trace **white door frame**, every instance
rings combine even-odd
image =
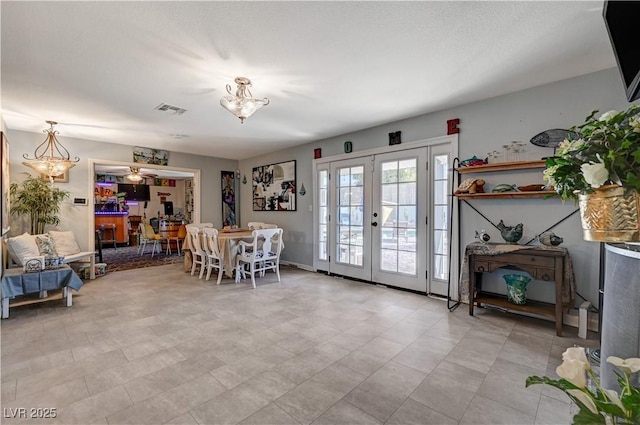
[[[316,159],[313,160],[313,182],[314,188],[317,188],[317,172],[320,165],[327,165],[332,162],[341,160],[386,153],[421,147],[427,147],[440,144],[449,144],[451,148],[451,157],[454,158],[458,156],[459,134],[449,135],[415,141],[398,145],[386,146],[359,151],[347,154],[342,154]],[[458,234],[458,228],[451,228],[451,258],[449,259],[451,266],[450,270],[452,286],[450,295],[452,299],[457,299],[458,295],[459,257]],[[313,268],[316,272],[321,264],[318,260],[318,244],[315,242],[319,240],[317,225],[317,221],[318,201],[314,190],[313,210],[314,208],[313,236],[314,240],[313,247]],[[458,207],[455,201],[451,212],[453,223],[457,223]]]

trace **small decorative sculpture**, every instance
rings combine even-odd
[[[480,165],[484,165],[488,163],[487,158],[483,159],[477,158],[474,154],[474,156],[468,159],[462,161],[458,164],[462,167],[476,166]]]
[[[499,184],[494,187],[492,191],[494,193],[512,192],[517,191],[516,185],[503,184]]]
[[[503,222],[501,219],[497,227],[501,233],[502,238],[507,242],[514,244],[518,242],[522,238],[523,234],[523,225],[524,224],[520,223],[515,226],[506,226]]]
[[[479,240],[480,243],[486,244],[490,239],[490,235],[486,233],[486,232],[483,228],[480,232],[476,231],[475,232],[475,238]]]
[[[463,181],[459,186],[454,193],[456,194],[464,194],[468,193],[471,194],[480,193],[484,193],[484,187],[485,181],[481,179],[473,178],[468,178]]]
[[[556,235],[551,231],[547,231],[545,232],[544,232],[538,236],[538,240],[544,245],[549,246],[557,246],[563,243],[563,238]]]

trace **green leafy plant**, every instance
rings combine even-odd
[[[612,184],[640,189],[640,107],[632,103],[626,111],[609,111],[596,118],[598,111],[594,111],[586,118],[585,123],[570,129],[575,136],[560,143],[554,156],[547,158],[544,179],[554,186],[556,192],[565,200],[570,199],[577,202],[578,194],[591,193],[600,186]]]
[[[631,358],[624,360],[614,356],[609,356],[606,361],[617,367],[622,373],[615,372],[621,391],[619,395],[615,390],[603,389],[586,356],[584,348],[578,347],[567,348],[563,355],[563,362],[555,371],[561,379],[556,380],[545,377],[531,376],[526,379],[526,386],[537,384],[547,384],[564,391],[580,410],[573,418],[573,425],[601,424],[612,425],[628,425],[640,423],[640,393],[639,389],[631,385],[630,376],[640,370],[640,358]],[[593,384],[590,389],[587,384],[587,376]]]
[[[11,206],[10,211],[12,215],[27,215],[30,220],[30,234],[39,234],[44,233],[44,229],[47,224],[54,225],[59,225],[59,220],[60,206],[61,202],[69,196],[69,192],[61,190],[50,183],[39,178],[29,175],[26,179],[21,182],[15,182],[10,185]]]

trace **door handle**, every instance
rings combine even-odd
[[[372,222],[371,225],[375,227],[379,224],[376,222]]]

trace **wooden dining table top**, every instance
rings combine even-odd
[[[253,232],[251,229],[235,229],[231,230],[218,230],[218,239],[238,239],[251,237]]]

